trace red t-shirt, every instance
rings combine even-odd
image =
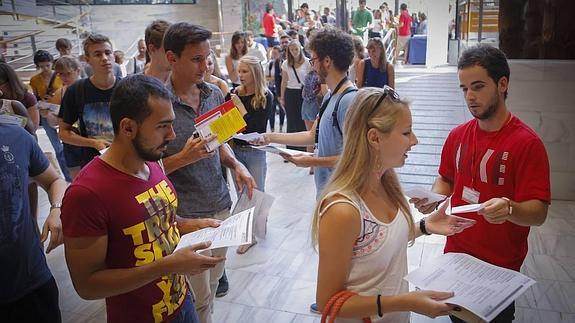
[[[275,32],[275,21],[274,16],[268,13],[265,13],[263,17],[263,24],[264,32],[265,36],[272,37],[274,36]]]
[[[403,24],[399,29],[399,36],[411,36],[411,27],[412,19],[407,9],[400,12],[399,22],[400,20],[400,25]]]
[[[63,202],[61,216],[64,236],[69,237],[87,237],[108,236],[108,246],[105,264],[108,269],[143,266],[172,253],[180,238],[179,232],[174,224],[176,215],[177,201],[174,187],[157,163],[147,163],[150,173],[148,181],[125,174],[114,168],[99,158],[95,158],[86,165],[66,192]],[[188,291],[184,275],[173,274],[158,278],[150,283],[128,293],[106,298],[107,316],[109,322],[155,322],[168,321],[178,312]]]
[[[550,203],[550,175],[548,158],[544,145],[534,131],[516,117],[511,117],[507,124],[497,132],[486,132],[481,130],[476,119],[459,126],[451,131],[443,148],[439,170],[439,174],[454,184],[454,190],[451,198],[452,206],[471,204],[461,199],[464,186],[479,192],[479,204],[492,198],[505,197],[517,202],[535,199]],[[508,221],[502,224],[490,224],[480,215],[475,212],[461,215],[477,220],[476,224],[460,233],[447,238],[444,252],[459,252],[469,254],[492,264],[519,271],[528,250],[527,238],[530,227],[520,226]]]

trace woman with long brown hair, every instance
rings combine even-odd
[[[302,47],[298,41],[291,41],[287,49],[287,60],[282,63],[282,78],[280,104],[285,107],[287,119],[287,133],[306,131],[305,123],[302,118],[302,106],[303,102],[302,91],[305,77],[312,69],[310,62],[303,54]],[[298,147],[288,147],[291,148],[301,150],[306,148]]]
[[[366,87],[377,87],[382,88],[386,85],[393,88],[395,87],[395,74],[393,64],[391,64],[387,61],[385,48],[381,38],[373,38],[368,41],[366,48],[368,49],[368,57],[359,62],[357,66],[357,88]]]
[[[240,31],[237,31],[232,35],[230,53],[226,56],[225,61],[226,67],[228,72],[228,76],[234,88],[239,86],[238,66],[240,58],[246,55],[248,50],[248,46],[246,36],[244,32]]]

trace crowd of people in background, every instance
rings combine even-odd
[[[232,203],[226,175],[228,168],[237,192],[251,197],[255,188],[265,192],[267,175],[266,153],[252,145],[284,144],[303,153],[283,158],[296,166],[309,168],[314,177],[318,202],[314,215],[312,237],[320,255],[316,301],[310,308],[312,312],[323,312],[333,294],[346,289],[354,293],[341,309],[342,316],[352,318],[372,317],[374,321],[409,322],[409,310],[431,316],[446,315],[455,308],[443,301],[454,294],[428,291],[409,292],[402,278],[407,273],[406,246],[418,237],[433,233],[448,236],[448,251],[467,252],[501,266],[518,270],[526,254],[526,227],[543,223],[549,201],[549,167],[542,143],[526,126],[508,112],[505,103],[510,73],[503,52],[483,45],[464,53],[458,67],[461,86],[474,120],[452,131],[443,151],[439,176],[432,190],[447,195],[458,194],[452,203],[475,202],[486,202],[485,210],[463,218],[445,214],[446,206],[417,199],[406,201],[393,168],[404,166],[407,152],[417,143],[408,103],[395,90],[395,62],[401,52],[406,60],[411,35],[428,33],[425,13],[411,14],[403,3],[396,18],[385,1],[379,8],[367,9],[365,0],[360,0],[349,21],[351,34],[336,28],[338,21],[330,8],[314,11],[305,2],[296,10],[294,22],[277,16],[272,5],[267,5],[262,19],[263,37],[256,37],[252,31],[234,31],[226,58],[219,58],[210,46],[211,30],[186,22],[152,21],[145,31],[145,37],[137,41],[137,54],[131,57],[113,47],[109,37],[96,33],[85,35],[80,56],[72,55],[72,43],[66,38],[56,40],[57,58],[44,49],[33,54],[38,73],[30,79],[29,90],[9,64],[0,62],[0,114],[19,116],[23,128],[0,124],[2,200],[8,202],[0,221],[18,221],[14,233],[2,226],[0,240],[18,254],[0,271],[5,292],[0,298],[0,307],[10,321],[61,321],[57,287],[39,245],[49,239],[48,252],[64,242],[68,268],[77,293],[84,299],[106,299],[108,322],[145,321],[212,322],[214,298],[225,296],[230,286],[224,270],[227,247],[197,253],[210,243],[199,243],[173,252],[182,234],[203,228],[216,227],[229,216]],[[245,108],[246,133],[260,132],[262,138],[248,142],[236,139],[211,151],[206,146],[213,138],[196,137],[195,118],[231,99],[239,99]],[[511,158],[512,176],[536,177],[476,183],[474,175],[461,174],[460,158],[475,160],[468,150],[460,153],[462,139],[469,148],[474,139],[513,151],[514,156],[536,156],[528,167]],[[37,183],[49,193],[50,212],[41,232],[37,232]],[[506,251],[500,251],[495,243],[482,243],[478,227],[506,240],[508,232],[518,233]],[[51,164],[37,144],[34,132],[42,126],[56,154]],[[492,144],[488,131],[507,132],[517,130],[528,145],[522,147],[500,137]],[[397,29],[395,54],[387,52],[385,38],[391,29]],[[409,204],[430,216],[415,224]],[[246,254],[257,242],[254,236],[253,243],[236,248],[237,254]],[[505,319],[514,316],[513,304],[502,314]],[[394,239],[377,239],[373,234],[391,235]],[[479,134],[468,139],[468,128]],[[21,272],[34,273],[29,277],[18,276]]]

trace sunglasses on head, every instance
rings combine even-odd
[[[385,85],[383,89],[383,93],[376,103],[372,109],[370,113],[370,115],[374,113],[378,107],[386,97],[396,103],[401,101],[399,94],[392,88],[386,85]]]

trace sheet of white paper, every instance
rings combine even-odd
[[[285,154],[291,156],[299,155],[301,154],[310,156],[314,154],[313,153],[302,151],[290,149],[272,145],[267,145],[263,146],[252,146],[253,148],[265,151],[269,153],[280,154]]]
[[[426,263],[421,267],[411,272],[404,278],[417,287],[424,290],[453,291],[455,296],[446,300],[447,303],[459,305],[473,312],[484,320],[489,322],[530,287],[535,281],[519,272],[495,266],[468,255],[459,253],[446,253]]]
[[[422,188],[420,187],[412,187],[404,190],[405,195],[409,196],[411,198],[416,198],[421,199],[426,198],[428,199],[428,203],[433,203],[439,201],[445,200],[447,196],[436,193],[430,191]]]
[[[272,196],[256,189],[253,191],[252,200],[249,199],[246,192],[248,190],[244,188],[244,189],[238,200],[233,208],[232,214],[235,214],[251,208],[255,208],[254,215],[254,226],[253,231],[256,237],[260,239],[265,239],[267,228],[267,220],[270,210],[275,198]]]
[[[205,241],[211,241],[212,243],[210,247],[203,250],[225,247],[237,246],[252,243],[252,228],[255,208],[251,208],[249,209],[234,215],[225,220],[216,228],[209,227],[183,235],[180,240],[174,252],[181,248]]]
[[[233,138],[246,141],[249,142],[255,141],[261,139],[263,139],[263,134],[257,133],[258,132],[254,132],[252,133],[242,134],[244,133],[234,135]]]
[[[468,204],[470,205],[465,205],[454,207],[451,208],[451,214],[455,214],[472,212],[476,212],[484,208],[483,204]]]

